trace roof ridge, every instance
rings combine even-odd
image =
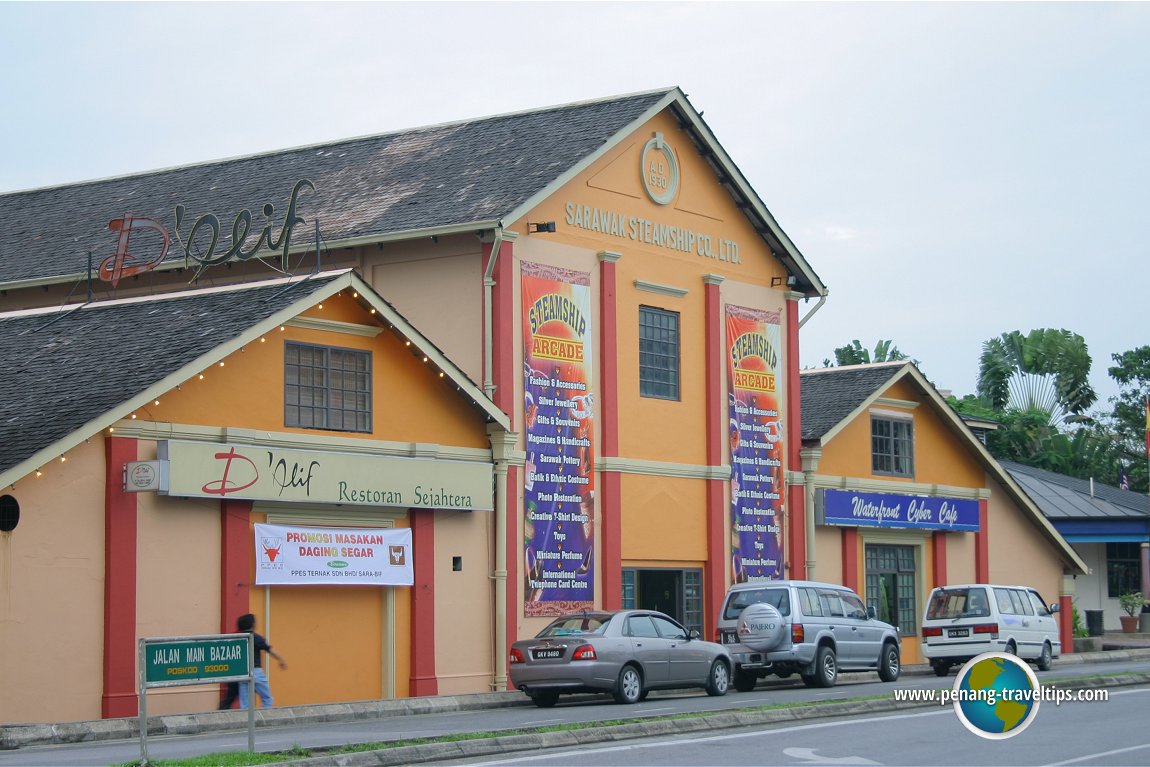
[[[151,293],[103,300],[46,307],[39,307],[0,312],[0,321],[50,315],[62,312],[106,308],[158,301],[258,289],[279,285],[297,284],[312,280],[331,279],[354,270],[350,268],[321,272],[277,277],[251,282],[241,282],[190,288],[172,292]]]
[[[0,192],[0,199],[10,196],[92,185],[215,165],[219,165],[324,147],[331,147],[385,137],[418,133],[497,120],[550,112],[667,93],[677,90],[678,86],[666,87],[520,110],[385,131],[341,138],[244,154],[185,163],[60,184]]]
[[[819,368],[812,368],[800,370],[800,375],[813,374],[841,371],[844,372],[862,369],[875,369],[889,367],[900,367],[913,363],[910,359],[904,360],[896,360],[868,363],[863,363],[851,365],[835,365]]]

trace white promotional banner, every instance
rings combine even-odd
[[[256,585],[374,585],[413,586],[412,537],[410,528],[381,529],[333,528],[255,524]]]

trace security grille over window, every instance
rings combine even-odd
[[[872,449],[872,472],[876,474],[910,477],[914,477],[914,459],[913,421],[909,420],[887,418],[871,415]]]
[[[285,347],[285,425],[289,427],[309,428],[357,432],[370,432],[372,428],[371,356],[369,352],[288,342]]]
[[[640,396],[676,400],[680,399],[680,384],[679,380],[680,356],[679,314],[649,307],[640,307],[640,337],[639,346],[640,368]]]

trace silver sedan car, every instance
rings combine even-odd
[[[630,704],[644,699],[651,689],[702,687],[711,696],[723,696],[729,687],[732,663],[729,653],[722,645],[701,640],[697,631],[689,631],[664,613],[646,610],[623,610],[614,612],[587,611],[558,617],[534,638],[515,642],[510,651],[510,677],[515,687],[528,695],[540,707],[553,707],[562,693],[611,693],[617,702]]]

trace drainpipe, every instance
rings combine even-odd
[[[483,331],[484,357],[484,378],[483,387],[488,399],[494,401],[495,385],[493,379],[493,309],[492,305],[493,289],[496,283],[493,278],[494,271],[499,255],[504,237],[504,231],[501,222],[493,230],[494,234],[489,262],[486,268],[483,279],[484,293],[484,327]]]
[[[816,580],[815,541],[815,475],[818,469],[818,464],[823,449],[819,448],[804,448],[800,451],[804,481],[804,517],[806,552],[806,572],[805,576],[807,580]]]
[[[508,679],[507,666],[508,660],[507,637],[507,518],[507,483],[509,459],[515,447],[517,435],[511,432],[489,432],[495,466],[495,497],[494,510],[495,516],[494,545],[495,561],[492,575],[495,589],[494,600],[494,626],[493,639],[494,649],[492,687],[493,691],[507,691]]]
[[[822,306],[826,301],[826,295],[822,295],[816,304],[798,323],[799,328],[801,328]]]

